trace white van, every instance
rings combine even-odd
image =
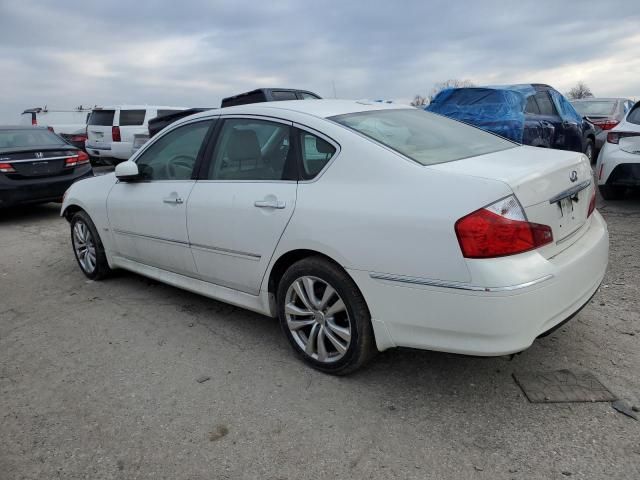
[[[131,157],[134,135],[140,133],[148,133],[148,123],[149,119],[187,109],[185,107],[134,105],[123,105],[118,106],[94,108],[89,117],[87,128],[86,152],[93,157],[106,157],[121,161],[126,160]]]
[[[21,125],[45,126],[77,147],[83,149],[86,139],[86,130],[87,120],[92,109],[81,106],[74,109],[63,110],[61,109],[48,109],[46,106],[27,109],[22,112],[20,122]]]

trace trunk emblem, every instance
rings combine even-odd
[[[570,175],[570,181],[572,182],[576,182],[578,178],[578,176],[577,171],[573,170]]]
[[[41,159],[39,158],[43,158],[43,156],[44,156],[42,152],[36,152],[35,155],[35,157]]]

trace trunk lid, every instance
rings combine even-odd
[[[579,239],[588,227],[588,209],[590,200],[594,190],[593,174],[589,163],[585,156],[581,153],[523,146],[477,157],[435,165],[429,168],[504,182],[510,187],[524,209],[529,221],[550,226],[553,232],[554,242],[540,249],[540,253],[548,258],[556,255]]]
[[[38,177],[56,176],[65,172],[65,158],[75,155],[77,155],[77,151],[68,149],[32,149],[11,153],[0,153],[0,160],[4,163],[10,163],[16,173],[6,173],[9,178],[17,180]]]

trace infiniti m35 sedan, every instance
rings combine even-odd
[[[595,208],[595,189],[589,162],[583,154],[522,146],[463,123],[410,107],[353,101],[319,100],[246,105],[197,113],[168,126],[111,174],[76,182],[66,193],[61,213],[69,222],[74,254],[83,273],[94,280],[105,277],[112,269],[123,268],[202,295],[278,318],[293,349],[312,367],[340,375],[357,369],[376,352],[400,346],[486,356],[519,352],[578,312],[598,289],[607,267],[608,234],[605,222]]]

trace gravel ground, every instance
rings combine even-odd
[[[565,326],[518,356],[484,359],[421,351],[393,350],[380,355],[369,367],[347,378],[334,378],[309,369],[293,357],[276,321],[123,272],[103,282],[87,281],[76,265],[70,247],[68,224],[57,216],[57,204],[0,213],[0,479],[88,478],[92,479],[337,478],[452,478],[489,479],[640,478],[640,423],[613,410],[610,403],[530,404],[513,380],[512,372],[566,369],[591,372],[613,392],[633,405],[640,405],[640,295],[640,195],[621,202],[600,205],[611,233],[610,267],[603,286],[587,308]],[[204,375],[211,378],[201,384],[195,380]]]

